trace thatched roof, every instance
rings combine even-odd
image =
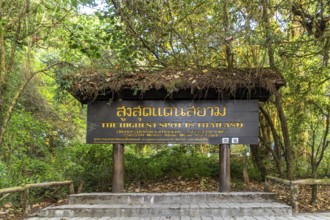
[[[102,96],[107,96],[107,94],[114,94],[124,90],[131,90],[134,94],[139,93],[143,93],[152,90],[166,90],[168,94],[174,93],[184,90],[190,90],[191,92],[211,90],[223,93],[225,91],[233,95],[238,89],[250,91],[255,90],[262,90],[268,93],[268,96],[285,84],[284,78],[278,71],[267,68],[231,69],[217,69],[213,68],[197,69],[166,69],[154,71],[143,71],[143,70],[131,72],[118,70],[94,69],[89,69],[83,69],[72,75],[66,75],[62,78],[70,83],[70,92],[82,102],[94,100]]]

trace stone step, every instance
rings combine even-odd
[[[162,204],[140,203],[110,204],[99,204],[95,205],[83,204],[71,204],[60,206],[46,208],[39,213],[39,217],[118,217],[137,217],[141,218],[175,216],[188,216],[192,217],[197,216],[209,217],[218,216],[224,217],[229,216],[291,216],[292,212],[291,207],[277,202],[252,202],[248,203],[236,202],[201,202],[199,203],[174,203]]]
[[[47,218],[39,217],[30,217],[25,219],[30,220],[317,220],[330,220],[330,212],[326,213],[301,213],[290,217],[284,216],[286,217],[262,216],[257,216],[253,217],[249,216],[245,216],[235,217],[236,216],[228,217],[222,217],[218,216],[210,217],[197,216],[193,217],[187,216],[177,216],[155,217],[148,217],[150,218],[142,217],[115,217],[117,218],[109,217],[99,217],[101,218],[93,217],[74,217],[70,218],[68,217],[64,218],[60,217]]]
[[[194,192],[190,193],[91,193],[72,195],[69,196],[69,204],[122,204],[127,203],[156,204],[179,203],[188,203],[211,202],[239,202],[243,203],[250,202],[269,202],[274,201],[275,198],[273,193],[253,192],[233,192],[229,193],[207,192]]]

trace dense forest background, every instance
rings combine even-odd
[[[38,182],[71,179],[77,184],[84,183],[85,191],[111,191],[112,145],[86,145],[86,108],[66,92],[71,83],[63,79],[63,75],[76,73],[86,68],[134,70],[182,67],[200,69],[208,67],[219,68],[268,67],[280,70],[287,82],[286,87],[277,92],[268,102],[260,104],[260,142],[258,147],[233,146],[232,179],[242,183],[244,166],[253,181],[262,181],[269,174],[291,179],[311,177],[318,178],[329,177],[330,173],[330,116],[330,72],[329,65],[330,33],[330,2],[321,0],[134,0],[113,0],[92,2],[85,0],[0,0],[0,188]],[[187,146],[183,145],[166,146],[136,145],[126,145],[125,150],[125,174],[126,184],[136,181],[142,182],[155,181],[166,177],[203,178],[218,178],[218,147],[210,145]]]

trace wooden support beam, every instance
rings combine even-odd
[[[124,144],[113,144],[113,166],[112,185],[112,192],[115,193],[120,193],[124,191]]]
[[[220,170],[219,189],[220,192],[230,192],[231,188],[230,187],[231,180],[230,169],[230,145],[228,144],[220,144],[219,147],[219,156]]]

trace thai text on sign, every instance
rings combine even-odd
[[[256,144],[258,140],[258,101],[253,100],[245,101],[206,101],[173,101],[169,102],[161,101],[116,101],[112,103],[108,103],[105,101],[98,101],[89,105],[88,110],[87,143],[156,143],[215,144]]]

